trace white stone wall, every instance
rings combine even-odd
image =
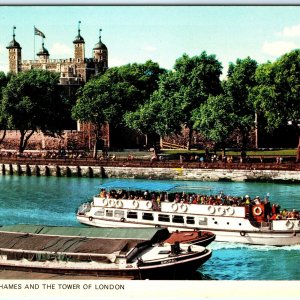
[[[300,182],[300,172],[296,171],[270,170],[242,170],[210,169],[195,169],[173,168],[160,168],[116,167],[84,166],[70,166],[48,165],[32,165],[2,164],[2,175],[33,175],[48,176],[91,177],[124,178],[157,179],[184,180],[211,181],[231,181],[236,182],[251,181],[296,182]]]

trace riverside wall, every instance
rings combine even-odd
[[[254,181],[277,182],[291,182],[300,183],[300,172],[297,170],[271,170],[239,169],[221,169],[199,168],[180,168],[166,167],[162,168],[156,167],[143,167],[121,166],[103,166],[79,165],[81,166],[52,164],[47,165],[27,164],[8,164],[2,163],[2,176],[16,175],[37,176],[51,176],[82,177],[115,178],[155,179],[207,181],[226,181],[239,182]]]

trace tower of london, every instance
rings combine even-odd
[[[99,39],[93,48],[93,57],[89,58],[85,57],[85,40],[81,35],[80,24],[80,20],[78,23],[78,31],[73,41],[74,56],[72,58],[50,59],[50,52],[45,48],[44,39],[45,37],[43,33],[34,27],[35,35],[39,35],[43,37],[40,50],[36,53],[37,59],[33,60],[22,60],[22,46],[17,42],[15,32],[15,26],[13,29],[13,38],[6,48],[8,49],[9,68],[9,72],[15,74],[28,70],[35,69],[41,69],[55,72],[60,74],[60,80],[59,84],[64,87],[68,95],[70,103],[75,103],[77,89],[95,75],[104,73],[108,68],[108,49],[101,39],[101,28],[99,31]],[[81,139],[84,140],[88,137],[90,141],[91,131],[90,124],[75,122],[70,116],[68,121],[66,121],[65,128],[67,130],[73,130],[77,128],[78,132],[83,134]],[[109,140],[106,131],[104,125],[104,139]]]
[[[108,67],[108,51],[106,45],[101,40],[101,28],[99,31],[99,40],[95,45],[93,49],[93,58],[85,58],[85,43],[84,38],[81,36],[79,24],[78,26],[78,33],[73,41],[74,49],[74,58],[58,59],[50,59],[50,54],[44,45],[44,38],[43,40],[41,49],[35,54],[39,57],[34,60],[22,60],[22,48],[16,40],[15,31],[15,26],[13,32],[13,38],[7,47],[9,54],[9,72],[17,74],[16,73],[32,69],[42,69],[59,73],[60,75],[60,84],[68,86],[69,85],[82,85],[94,75],[104,72]]]

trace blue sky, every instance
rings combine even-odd
[[[41,38],[32,34],[34,25],[46,35],[45,46],[50,51],[50,58],[66,58],[73,57],[73,41],[77,33],[77,22],[81,20],[81,34],[84,38],[86,43],[86,57],[92,57],[92,48],[98,42],[99,28],[102,28],[102,40],[108,48],[109,54],[109,67],[135,62],[142,63],[149,59],[159,63],[164,68],[171,69],[177,59],[184,53],[193,56],[205,51],[209,54],[215,54],[218,60],[222,62],[225,74],[229,62],[235,62],[237,58],[244,58],[249,56],[262,64],[268,60],[273,61],[281,55],[295,48],[300,48],[300,6],[0,6],[0,70],[7,72],[7,65],[8,55],[6,47],[12,39],[12,28],[16,25],[16,39],[22,47],[22,59],[33,59],[34,55],[41,47]]]

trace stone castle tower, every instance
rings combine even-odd
[[[13,39],[6,48],[8,49],[9,53],[9,71],[15,73],[19,73],[17,72],[21,71],[21,49],[20,45],[15,39],[15,31],[16,27],[13,27]]]
[[[42,69],[60,73],[60,83],[67,86],[78,85],[82,85],[94,75],[104,72],[108,67],[108,51],[106,45],[101,42],[101,30],[100,28],[99,41],[93,48],[93,58],[85,58],[85,42],[80,33],[80,21],[78,24],[78,33],[73,42],[74,46],[74,57],[65,59],[50,59],[49,51],[45,47],[43,38],[41,50],[37,53],[38,59],[34,60],[22,60],[22,49],[19,43],[15,39],[15,26],[13,29],[13,39],[6,48],[9,50],[9,72],[16,73],[32,69]]]

